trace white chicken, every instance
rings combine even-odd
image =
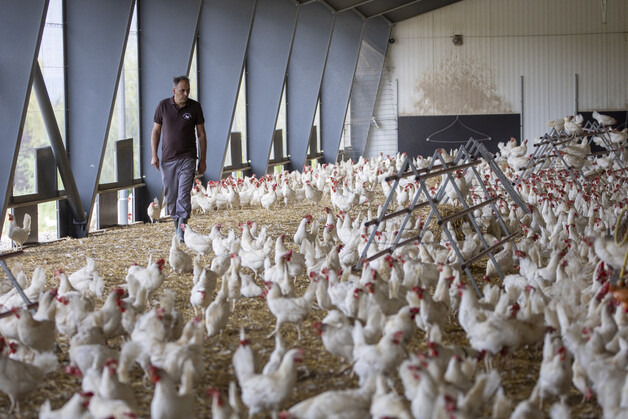
[[[195,232],[189,225],[182,223],[180,226],[184,233],[184,241],[187,247],[201,255],[205,255],[209,254],[212,249],[212,239],[208,236],[203,235]]]
[[[317,282],[311,281],[303,296],[294,298],[288,297],[283,297],[281,293],[281,288],[276,284],[269,283],[270,290],[267,295],[267,301],[270,311],[276,318],[276,326],[274,330],[268,337],[270,337],[279,332],[281,325],[285,323],[292,323],[296,325],[299,341],[301,337],[300,325],[310,313],[316,293]]]
[[[54,314],[52,319],[39,320],[35,320],[32,313],[28,310],[18,308],[14,308],[14,315],[18,318],[17,325],[18,338],[22,344],[29,347],[38,352],[49,352],[54,350],[56,338],[56,332]]]
[[[229,295],[226,278],[223,278],[221,290],[219,291],[214,300],[208,307],[205,312],[205,325],[209,336],[214,336],[219,333],[221,334],[227,323],[229,318],[230,310],[228,299]]]
[[[445,188],[445,193],[448,198],[453,202],[461,205],[461,198],[464,202],[469,192],[469,187],[461,171],[456,171],[455,175],[442,175],[443,179],[443,184],[448,176],[452,176],[455,187],[449,180]],[[456,187],[460,193],[462,198],[459,197]]]
[[[559,118],[557,119],[548,121],[546,124],[549,127],[553,129],[557,132],[560,132],[564,127],[565,120],[563,118]]]
[[[278,369],[270,374],[254,374],[239,383],[242,390],[242,400],[248,406],[250,416],[254,416],[261,412],[269,411],[275,416],[281,405],[290,395],[294,391],[296,382],[296,367],[295,363],[301,362],[303,357],[303,351],[300,349],[291,349],[284,356]]]
[[[513,258],[514,255],[513,250],[513,244],[511,241],[507,241],[504,245],[502,250],[494,255],[495,262],[496,262],[500,272],[504,275],[508,274],[512,269],[514,265]],[[484,280],[488,280],[497,274],[497,270],[491,260],[487,264],[485,276],[483,278]]]
[[[19,401],[36,389],[40,385],[45,374],[49,372],[57,366],[57,360],[54,356],[54,364],[50,363],[51,359],[47,357],[34,358],[45,363],[34,365],[12,359],[2,353],[7,344],[4,338],[0,336],[0,391],[9,396],[11,404],[8,413],[11,414],[16,407],[19,412]]]
[[[324,346],[327,351],[336,356],[343,358],[345,362],[351,362],[353,355],[353,341],[352,332],[353,328],[351,323],[347,317],[337,310],[331,310],[321,322],[315,322],[314,326],[321,338]]]
[[[358,376],[360,385],[364,385],[373,376],[378,373],[385,374],[395,371],[403,359],[405,350],[401,344],[403,337],[403,332],[395,332],[384,335],[377,344],[372,345],[368,345],[363,334],[363,327],[359,321],[356,320],[352,334],[354,346],[353,353],[353,357],[354,361],[353,370]]]
[[[151,370],[152,378],[155,385],[155,389],[150,408],[150,416],[154,419],[175,419],[183,417],[195,417],[195,397],[193,383],[194,368],[192,362],[188,361],[185,365],[181,382],[178,392],[176,388],[176,384],[173,380],[165,371],[152,367]]]
[[[180,248],[179,241],[176,235],[177,234],[173,234],[169,254],[169,263],[173,270],[178,273],[192,273],[194,268],[193,261],[192,257],[190,255]]]
[[[595,120],[601,125],[604,126],[608,126],[613,125],[617,123],[616,119],[611,116],[601,114],[594,110],[592,115]]]
[[[268,361],[265,365],[262,371],[262,374],[266,375],[270,374],[274,372],[278,369],[287,350],[284,344],[282,335],[280,332],[275,334],[275,346],[272,352]]]
[[[245,328],[240,328],[240,340],[238,348],[234,353],[232,359],[232,363],[236,377],[238,382],[242,382],[252,376],[257,372],[257,355],[252,349],[250,340],[246,336]]]
[[[62,407],[56,410],[52,410],[49,398],[41,405],[39,412],[39,419],[63,419],[67,418],[86,419],[92,419],[93,417],[89,411],[88,408],[90,401],[92,395],[87,394],[82,392],[78,392],[73,395]]]
[[[15,217],[12,213],[8,215],[9,223],[7,235],[17,246],[21,248],[24,243],[28,240],[30,234],[31,228],[31,216],[25,212],[23,220],[23,226],[21,227],[17,225]]]
[[[409,419],[413,417],[403,397],[397,394],[391,387],[382,374],[378,374],[375,379],[376,383],[376,389],[371,402],[370,411],[371,417],[378,418],[391,417],[389,418]]]
[[[302,219],[293,238],[294,242],[297,246],[300,246],[304,240],[309,240],[307,241],[314,242],[314,236],[306,229],[311,222],[313,218],[311,215],[307,214]]]
[[[194,285],[190,293],[190,302],[197,316],[199,308],[203,314],[210,301],[217,284],[218,275],[210,269],[201,265],[199,255],[194,260]]]
[[[260,199],[260,203],[263,208],[267,210],[269,210],[277,200],[277,196],[275,192],[276,188],[277,188],[277,184],[276,183],[271,186],[271,189],[266,192]]]
[[[562,401],[567,397],[571,389],[572,371],[571,365],[572,359],[565,347],[562,344],[560,337],[553,338],[551,334],[546,332],[543,349],[543,358],[537,382],[532,393],[537,393],[541,400],[555,396],[560,397]]]
[[[305,191],[305,197],[311,202],[316,205],[319,203],[323,196],[323,191],[320,190],[311,185],[311,181],[306,181],[304,185]]]
[[[129,267],[126,278],[128,292],[131,297],[135,297],[138,293],[139,287],[146,289],[148,295],[149,295],[160,287],[164,280],[163,268],[165,264],[165,259],[160,259],[156,262],[152,262],[150,259],[146,268],[135,265]]]
[[[121,400],[133,411],[137,409],[137,401],[134,395],[133,390],[130,384],[120,382],[117,372],[118,362],[114,359],[109,359],[104,362],[102,373],[98,385],[97,394],[104,399],[115,400]]]
[[[96,263],[93,258],[87,257],[86,260],[86,265],[70,275],[69,275],[68,279],[71,285],[78,291],[84,294],[89,292],[96,296],[101,297],[104,286],[104,280],[99,274],[96,268]]]
[[[366,418],[370,416],[370,407],[372,395],[372,390],[369,388],[359,388],[355,389],[329,390],[304,400],[294,405],[288,410],[289,418],[323,419],[330,418]]]
[[[575,117],[570,115],[571,116],[564,117],[564,129],[568,135],[578,135],[583,132],[582,123],[582,117],[580,114]]]
[[[524,168],[528,164],[527,147],[527,139],[519,146],[515,147],[508,153],[507,160],[508,164],[513,170],[517,171]]]
[[[151,223],[156,223],[160,221],[161,206],[157,197],[155,197],[153,202],[151,202],[147,209],[147,213]]]

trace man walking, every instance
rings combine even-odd
[[[190,88],[189,78],[185,76],[178,76],[173,78],[173,96],[159,102],[154,115],[154,124],[151,137],[152,158],[151,165],[161,172],[163,186],[169,212],[174,221],[176,233],[179,241],[183,242],[183,231],[178,226],[182,223],[187,223],[191,212],[191,190],[196,170],[197,148],[196,140],[198,137],[198,173],[203,174],[206,168],[206,137],[203,112],[199,103],[189,98]],[[162,136],[161,161],[158,156],[158,148]]]

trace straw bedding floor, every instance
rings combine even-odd
[[[43,267],[48,277],[47,289],[54,288],[53,271],[59,267],[70,273],[84,266],[86,257],[95,258],[100,273],[106,280],[105,296],[116,286],[123,284],[127,269],[132,263],[145,264],[149,256],[167,259],[173,228],[169,219],[155,225],[139,224],[96,232],[84,239],[67,239],[26,248],[23,254],[8,260],[9,267],[21,262],[29,276],[37,265]],[[275,320],[262,298],[240,300],[223,335],[205,340],[205,370],[197,389],[197,417],[210,417],[211,400],[205,391],[212,386],[226,392],[230,381],[235,379],[230,359],[239,342],[239,327],[245,327],[262,363],[267,360],[274,347],[274,339],[265,338],[274,329]],[[346,365],[326,352],[312,325],[327,313],[314,309],[302,327],[303,337],[298,342],[295,328],[290,325],[282,327],[287,348],[298,347],[305,349],[304,363],[299,366],[297,384],[292,397],[285,403],[284,408],[325,390],[357,386],[357,379],[351,376],[350,369],[341,372]],[[323,209],[303,202],[286,207],[279,205],[271,212],[261,209],[230,210],[194,215],[189,224],[198,232],[208,234],[213,224],[222,223],[224,232],[237,228],[237,223],[255,219],[260,225],[267,225],[269,234],[274,238],[281,234],[286,234],[289,245],[303,215],[309,213],[325,222]],[[60,407],[75,392],[80,390],[80,380],[63,372],[68,362],[68,341],[60,336],[58,343],[59,369],[46,377],[37,391],[20,404],[21,416],[27,418],[37,417],[39,406],[49,398],[53,408]],[[507,395],[516,402],[528,397],[538,376],[542,352],[536,349],[524,349],[509,356],[498,366]],[[165,270],[167,278],[163,286],[175,290],[177,309],[182,312],[186,321],[195,315],[189,303],[189,292],[192,287],[191,275],[175,274],[167,264]],[[153,386],[143,379],[140,369],[136,367],[133,378],[133,385],[139,404],[138,417],[149,417]],[[601,413],[595,399],[584,403],[581,395],[573,390],[569,400],[574,417],[599,417]],[[467,345],[465,335],[455,320],[444,333],[445,343]],[[407,346],[408,352],[426,350],[424,333],[418,331]],[[0,393],[0,417],[8,417],[9,398]],[[299,294],[304,292],[308,280],[304,277],[297,280]],[[121,340],[116,340],[111,345],[119,347]],[[209,265],[212,257],[205,257],[204,262]],[[490,416],[490,406],[486,407],[485,414]],[[397,381],[397,391],[403,390]],[[483,270],[478,268],[478,279]]]

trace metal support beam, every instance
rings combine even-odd
[[[202,104],[206,121],[207,143],[208,149],[206,177],[213,180],[221,179],[226,151],[230,136],[244,65],[255,8],[256,0],[205,0],[201,16],[198,41],[199,99]],[[232,166],[241,167],[240,155],[232,155]]]
[[[294,37],[299,8],[287,0],[258,0],[255,15],[246,61],[247,113],[247,139],[248,153],[253,173],[259,176],[264,176],[268,167],[268,162],[285,82],[289,59]]]
[[[80,197],[61,134],[54,114],[54,110],[48,94],[42,72],[38,62],[34,68],[34,73],[33,88],[39,105],[55,159],[66,192],[69,205],[74,221],[78,223],[86,223],[86,215]]]
[[[338,13],[341,13],[348,10],[358,7],[362,6],[375,0],[364,0],[350,6],[345,7],[339,10],[338,9]]]
[[[0,126],[3,134],[0,138],[0,145],[4,151],[0,155],[0,189],[5,191],[0,197],[0,231],[2,231],[3,224],[11,195],[14,173],[17,161],[33,77],[33,68],[36,63],[48,6],[48,0],[34,0],[26,2],[3,2],[0,17],[0,62],[0,90],[2,94],[0,100]]]
[[[202,0],[151,0],[151,2],[138,2],[138,21],[139,67],[140,71],[139,84],[140,112],[140,172],[146,185],[146,189],[136,190],[135,208],[136,220],[149,221],[145,209],[154,197],[162,197],[162,185],[160,172],[151,166],[151,136],[154,112],[159,101],[172,95],[172,77],[189,73],[193,52],[193,48],[198,29],[202,4]]]
[[[385,17],[395,23],[427,12],[461,1],[462,0],[416,0],[401,7],[395,8],[395,10],[389,10],[385,13]]]
[[[403,8],[420,2],[424,0],[415,0],[411,1],[403,0],[379,0],[378,2],[369,4],[360,10],[369,18],[374,18]]]
[[[367,21],[362,41],[358,63],[355,74],[351,94],[351,153],[345,153],[355,161],[365,153],[368,138],[372,125],[372,119],[378,92],[391,30],[391,26],[382,18],[375,18]]]
[[[306,162],[306,158],[321,85],[329,48],[334,21],[334,16],[323,6],[319,4],[311,4],[301,7],[288,69],[287,88],[287,132],[288,148],[292,169],[302,170]]]
[[[320,98],[321,142],[323,151],[324,161],[328,163],[334,163],[337,157],[344,124],[347,112],[353,79],[358,59],[362,37],[365,25],[364,21],[350,10],[336,16],[328,57],[322,84]]]
[[[77,221],[70,224],[70,234],[75,237],[81,237],[88,234],[89,222],[92,207],[95,201],[115,100],[118,83],[123,63],[125,48],[134,8],[134,0],[89,1],[81,0],[65,0],[66,26],[66,80],[70,81],[67,85],[66,139],[69,158],[76,182],[83,208],[87,213],[87,220]]]

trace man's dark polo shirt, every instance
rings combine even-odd
[[[197,158],[196,139],[195,126],[204,123],[204,118],[201,106],[198,102],[188,98],[186,104],[180,108],[174,103],[174,97],[170,97],[159,102],[154,115],[154,122],[162,125],[162,150],[161,161],[165,162],[186,157]]]

